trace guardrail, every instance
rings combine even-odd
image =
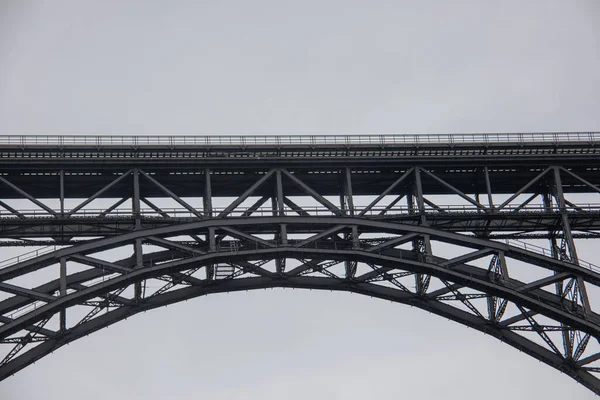
[[[558,212],[562,210],[557,206],[548,207],[542,204],[528,204],[524,206],[506,206],[499,210],[493,212],[505,213],[518,212]],[[439,209],[426,206],[426,212],[440,213],[440,210],[444,212],[486,212],[470,203],[463,205],[437,205]],[[379,216],[384,210],[386,215],[401,214],[418,214],[418,210],[402,205],[387,209],[383,207],[374,207],[363,214],[369,216]],[[255,216],[272,216],[274,212],[270,206],[252,210],[248,207],[239,207],[227,214],[231,216],[240,216],[251,213]],[[185,208],[161,208],[162,212],[167,214],[171,218],[197,218],[196,214]],[[320,206],[301,206],[304,211],[312,215],[334,215],[330,209]],[[83,216],[97,217],[105,213],[106,209],[80,209],[70,216],[76,217]],[[27,217],[47,217],[51,216],[48,212],[42,209],[33,209],[29,210],[19,210],[20,214]],[[600,203],[576,204],[577,211],[600,211]],[[134,210],[127,208],[113,210],[105,216],[134,216]],[[144,208],[140,210],[140,216],[161,216],[160,212],[150,208]],[[0,218],[7,217],[18,218],[15,214],[7,210],[0,210]],[[213,208],[213,217],[217,216],[226,208]],[[285,208],[284,215],[297,215],[296,211]],[[362,211],[362,207],[356,207],[355,212],[357,216]],[[72,210],[64,210],[64,214],[68,215]],[[60,216],[61,210],[53,210]],[[197,210],[198,214],[203,214],[203,210]],[[573,209],[571,207],[567,207],[568,212]],[[493,211],[488,209],[487,213]]]
[[[501,241],[511,246],[521,248],[528,251],[543,255],[543,256],[553,258],[552,250],[547,248],[546,248],[516,239],[505,239],[496,241]],[[600,267],[587,261],[579,259],[579,265],[592,271],[596,272],[600,272]]]
[[[399,144],[448,144],[471,143],[475,144],[500,143],[531,143],[600,142],[600,132],[544,132],[542,133],[465,133],[443,134],[379,134],[325,135],[245,135],[211,136],[126,136],[104,135],[100,136],[78,135],[0,135],[0,145],[15,146],[51,146],[55,147],[84,146],[108,147],[113,146],[165,146],[169,147],[180,146],[265,146],[308,145],[372,145]]]
[[[42,255],[50,253],[57,250],[56,249],[63,246],[46,246],[29,252],[28,252],[0,261],[0,269],[5,267],[25,261],[31,259],[33,259]]]

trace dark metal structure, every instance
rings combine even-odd
[[[600,165],[600,133],[434,135],[174,137],[0,136],[0,247],[6,253],[24,248],[26,252],[0,263],[0,381],[60,347],[139,312],[212,293],[276,287],[323,289],[359,293],[418,307],[482,331],[559,370],[600,395],[600,315],[594,311],[600,285],[600,268],[579,258],[576,245],[598,242],[600,235]]]

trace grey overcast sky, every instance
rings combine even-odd
[[[600,4],[599,0],[479,1],[124,1],[0,1],[0,134],[229,134],[574,131],[600,130]],[[356,295],[288,290],[274,290],[204,297],[140,315],[73,343],[0,384],[1,399],[281,399],[359,399],[372,398],[471,399],[592,398],[591,393],[556,371],[485,335],[416,309]]]

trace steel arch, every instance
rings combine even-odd
[[[68,343],[81,338],[141,312],[202,296],[207,294],[282,287],[337,291],[346,291],[414,306],[486,333],[539,360],[561,371],[591,390],[598,394],[598,378],[588,372],[563,363],[559,356],[543,347],[527,340],[513,332],[487,325],[469,313],[452,308],[439,302],[424,299],[416,295],[404,294],[371,284],[361,284],[354,289],[344,288],[329,282],[330,278],[296,277],[286,283],[274,284],[267,278],[247,278],[220,282],[218,287],[206,288],[186,288],[165,294],[142,305],[138,304],[114,310],[75,328],[61,339],[55,338],[43,343],[6,365],[0,373],[0,379],[4,379],[58,349]]]
[[[66,295],[48,299],[46,304],[0,326],[0,339],[6,339],[69,308],[103,296],[108,297],[122,289],[149,279],[170,276],[174,282],[179,273],[180,283],[192,278],[191,286],[124,303],[114,310],[65,330],[49,333],[43,343],[0,366],[0,380],[9,376],[64,344],[140,311],[209,293],[271,287],[286,287],[350,291],[417,306],[489,334],[566,373],[595,392],[600,394],[600,381],[580,361],[590,337],[600,338],[600,317],[576,302],[546,290],[542,287],[578,275],[594,286],[600,285],[600,274],[592,270],[498,242],[422,227],[347,217],[315,218],[260,217],[243,219],[213,219],[170,227],[136,231],[59,250],[0,271],[11,278],[54,264],[64,259],[97,263],[96,269],[69,275],[70,281],[86,282],[98,276],[98,267],[111,268],[114,277]],[[300,229],[305,225],[322,232],[335,232],[352,225],[364,231],[396,235],[386,240],[387,246],[328,240],[306,240],[287,244],[266,241],[243,231],[244,227],[277,228],[282,222]],[[583,349],[576,359],[563,355],[550,339],[546,347],[518,334],[513,325],[525,320],[530,331],[538,333],[546,340],[552,327],[535,322],[535,315],[551,318],[565,330],[581,332],[587,339],[576,344]],[[545,269],[549,275],[535,284],[523,282],[467,263],[494,254],[502,254],[505,258],[524,261]],[[170,250],[146,254],[164,260],[177,256],[175,260],[134,268],[136,261],[130,258],[111,264],[88,255],[137,241],[158,242]],[[228,229],[232,226],[237,227],[236,235],[244,239],[237,241],[234,250],[230,246],[213,250],[200,247],[191,247],[166,239],[184,234],[202,234],[210,228]],[[450,259],[429,255],[425,256],[394,246],[425,234],[434,240],[473,249],[469,253]],[[522,314],[507,319],[486,319],[477,309],[461,288],[476,289],[484,298],[516,305]],[[398,272],[414,275],[425,274],[449,285],[435,291],[412,292],[400,283],[396,287],[382,286],[381,282],[393,283]],[[342,262],[360,262],[372,266],[372,271],[352,276],[302,276],[308,272],[325,272],[328,268],[315,268],[319,262],[332,260]],[[241,265],[239,276],[217,279],[213,276],[204,279],[182,276],[185,271],[207,267],[221,263]],[[243,266],[255,260],[279,260],[292,258],[312,261],[304,263],[304,270],[296,268],[286,272],[273,272],[259,266]],[[37,299],[24,292],[0,303],[0,311],[5,312]],[[60,282],[53,281],[46,284],[44,295],[52,296]],[[471,305],[467,311],[446,303],[453,301]],[[314,234],[320,239],[328,235]]]

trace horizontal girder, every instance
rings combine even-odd
[[[127,216],[123,211],[118,215],[101,217],[92,215],[63,218],[59,216],[55,218],[32,216],[28,218],[0,218],[0,238],[56,238],[55,244],[68,244],[71,238],[97,236],[115,236],[134,229],[136,219],[134,215]],[[542,232],[550,230],[560,222],[561,216],[559,212],[529,212],[525,211],[491,212],[484,215],[475,211],[467,212],[458,212],[454,211],[442,213],[435,211],[425,212],[429,226],[453,232],[468,232],[489,237],[490,232],[507,232],[502,237],[509,238],[513,236],[516,238],[530,232]],[[567,214],[573,230],[591,233],[587,236],[597,236],[596,231],[600,231],[600,209],[596,211],[572,211]],[[172,216],[144,216],[139,219],[145,228],[155,228],[193,222],[204,219],[196,216],[180,216],[192,214],[183,208]],[[390,210],[383,216],[373,215],[369,219],[413,225],[420,225],[421,214],[409,213],[405,210]],[[327,209],[323,208],[318,211],[308,210],[309,215],[332,215]],[[68,235],[67,242],[61,242],[57,237],[57,232]],[[272,210],[263,210],[253,215],[272,215]],[[255,234],[272,232],[261,232],[258,227],[251,232]],[[294,217],[298,221],[306,217]],[[294,211],[285,211],[290,216]],[[35,246],[35,241],[28,244]]]
[[[74,198],[87,198],[115,179],[124,169],[124,165],[119,165],[115,172],[108,172],[104,163],[99,171],[93,167],[75,166],[75,171],[86,171],[86,173],[70,172],[61,161],[54,166],[45,163],[27,170],[21,165],[14,165],[0,158],[0,173],[4,172],[7,179],[36,198],[59,198],[59,169],[65,170],[65,193]],[[240,188],[247,188],[270,168],[289,165],[288,161],[273,162],[268,166],[262,166],[246,161],[237,169],[228,160],[219,165],[209,166],[215,170],[212,180],[213,197],[240,195]],[[150,173],[170,190],[182,197],[201,197],[204,180],[201,170],[209,165],[195,161],[190,168],[170,161],[162,170],[155,163],[139,166]],[[355,195],[375,195],[380,193],[392,183],[399,173],[406,171],[407,166],[416,164],[427,165],[422,161],[415,160],[403,165],[394,165],[395,161],[383,160],[382,165],[374,164],[353,168]],[[449,163],[445,156],[431,170],[444,180],[465,193],[485,193],[486,189],[481,170],[485,163],[476,169],[471,159],[465,160],[466,166]],[[502,166],[494,167],[494,163],[490,163],[490,178],[494,183],[494,194],[511,194],[520,189],[523,182],[534,178],[540,171],[541,160],[534,161],[534,166],[520,166],[518,160],[510,159]],[[328,161],[317,174],[312,172],[319,167],[312,160],[303,160],[300,165],[290,169],[309,185],[317,190],[321,195],[339,195],[341,177],[339,170],[351,163],[345,162],[333,167]],[[590,158],[577,158],[580,166],[568,166],[570,170],[598,186],[600,182],[597,171],[600,166],[600,156],[596,154]],[[118,198],[131,189],[129,182],[121,182],[99,196],[105,198]],[[422,186],[425,194],[436,195],[451,194],[448,189],[434,182],[425,181]],[[142,197],[159,197],[164,194],[161,190],[148,183],[141,181],[140,192]],[[585,193],[593,192],[591,188],[580,186],[573,180],[566,180],[564,192]],[[292,185],[284,184],[286,193],[290,196],[306,195],[302,190]],[[3,198],[21,198],[18,194],[6,191]],[[272,194],[268,189],[259,189],[256,194],[262,196]],[[406,190],[399,186],[391,194],[402,194]],[[533,188],[539,192],[544,187],[540,182]],[[590,170],[589,166],[596,166],[595,170]],[[564,164],[557,158],[556,163]]]

